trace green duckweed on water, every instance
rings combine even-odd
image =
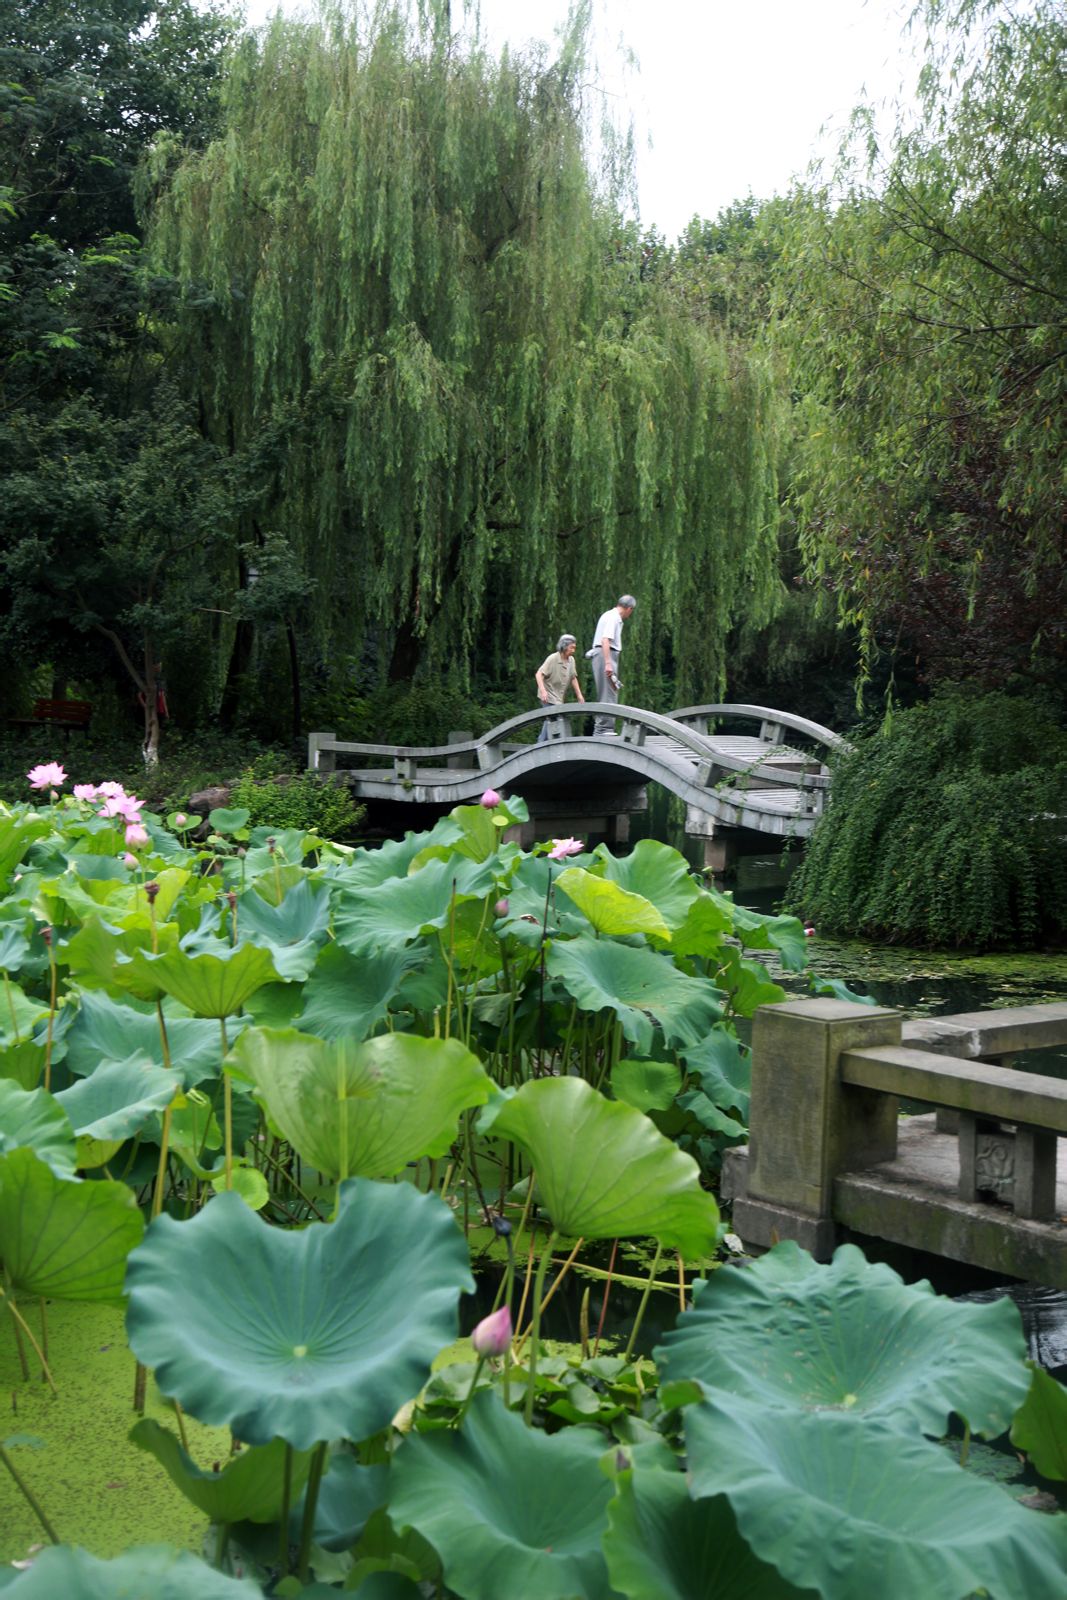
[[[64,1543],[83,1545],[97,1557],[110,1557],[135,1544],[163,1542],[200,1551],[208,1520],[180,1494],[154,1459],[128,1441],[128,1432],[136,1419],[132,1405],[135,1363],[126,1342],[122,1309],[109,1306],[52,1302],[47,1307],[49,1364],[59,1393],[53,1396],[31,1354],[31,1380],[23,1379],[8,1317],[0,1325],[0,1381],[5,1417],[0,1439],[33,1441],[8,1445],[8,1453]],[[22,1559],[47,1536],[8,1472],[0,1467],[0,1562]],[[190,1451],[202,1468],[227,1458],[230,1446],[228,1429],[206,1427],[186,1417]],[[172,1411],[149,1376],[146,1413],[177,1432]],[[37,1336],[39,1325],[37,1307],[28,1302],[19,1307]]]

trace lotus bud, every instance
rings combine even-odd
[[[512,1321],[509,1307],[505,1305],[479,1322],[471,1336],[471,1344],[476,1354],[483,1358],[503,1355],[509,1348],[512,1336]]]
[[[490,787],[482,794],[480,802],[481,806],[492,811],[501,804],[501,795]]]
[[[494,909],[494,916],[498,918],[503,918],[507,916],[509,911],[509,901],[507,897],[502,897],[495,902]]]
[[[175,815],[175,825],[180,829],[184,829],[188,822],[188,817],[183,813],[180,812]]]
[[[41,930],[41,938],[46,947],[51,947],[53,938],[53,929],[49,926],[44,926]]]
[[[275,854],[276,840],[274,836],[268,836],[266,842],[268,850],[271,855]]]
[[[225,898],[228,906],[231,911],[235,910],[237,905],[237,896],[235,891],[231,890],[226,893]]]
[[[150,904],[154,902],[160,891],[160,884],[155,881],[144,884],[144,892]]]
[[[127,850],[122,857],[123,864],[130,870],[138,866],[137,858]]]
[[[510,1221],[504,1217],[494,1213],[491,1218],[491,1224],[496,1235],[500,1237],[506,1237],[510,1236],[512,1229]]]

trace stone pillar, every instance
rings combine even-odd
[[[747,1163],[740,1152],[729,1152],[724,1169],[724,1193],[732,1189],[734,1229],[746,1243],[765,1248],[779,1238],[792,1238],[820,1259],[828,1259],[837,1240],[833,1216],[833,1192],[836,1175],[893,1159],[896,1153],[898,1098],[840,1082],[839,1057],[846,1051],[900,1043],[901,1017],[896,1011],[827,999],[810,999],[763,1006],[755,1013],[752,1046],[752,1086]]]
[[[332,731],[318,731],[309,733],[309,768],[317,770],[320,775],[325,776],[336,771],[336,752],[319,749],[319,742],[325,740],[336,741],[336,733]]]

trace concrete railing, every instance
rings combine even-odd
[[[749,1146],[726,1154],[722,1192],[734,1200],[734,1229],[753,1246],[766,1247],[777,1237],[794,1239],[826,1260],[844,1227],[1043,1282],[1067,1285],[1067,1230],[1059,1219],[1065,1197],[1056,1190],[1058,1139],[1067,1135],[1067,1081],[998,1064],[1022,1052],[1067,1045],[1067,1004],[1040,1005],[905,1023],[897,1011],[819,999],[762,1007],[754,1018]],[[959,1126],[950,1134],[930,1116],[899,1117],[901,1098],[957,1114]]]

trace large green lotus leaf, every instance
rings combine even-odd
[[[663,1381],[692,1379],[777,1409],[823,1411],[836,1409],[869,1416],[901,1430],[943,1435],[950,1413],[957,1412],[979,1436],[996,1437],[1006,1430],[1028,1387],[1019,1311],[1008,1297],[986,1304],[963,1304],[935,1295],[927,1282],[909,1286],[887,1266],[868,1263],[855,1245],[840,1246],[830,1265],[820,1265],[794,1243],[786,1241],[748,1268],[729,1267],[694,1286],[694,1308],[682,1314],[655,1354]]]
[[[24,1293],[74,1301],[120,1302],[127,1255],[142,1239],[145,1223],[132,1191],[119,1181],[76,1181],[59,1177],[31,1149],[17,1149],[0,1157],[0,1254],[16,1288]]]
[[[476,1057],[459,1042],[393,1033],[359,1044],[343,1039],[330,1042],[288,1030],[251,1029],[243,1033],[232,1054],[237,1072],[251,1080],[264,1102],[269,1117],[305,1161],[330,1177],[391,1177],[420,1156],[443,1156],[454,1140],[461,1112],[487,1102],[491,1083]]]
[[[412,949],[370,951],[357,958],[335,944],[330,944],[321,954],[303,992],[304,1008],[293,1026],[327,1039],[345,1036],[357,1041],[366,1037],[389,1015],[390,1006],[404,977],[422,958],[420,953]]]
[[[604,877],[617,883],[623,888],[652,902],[672,930],[679,928],[685,923],[691,905],[695,902],[700,890],[683,855],[674,848],[652,839],[641,839],[627,857],[615,857],[605,845],[599,845],[593,854],[601,862]]]
[[[1048,1517],[1022,1507],[999,1487],[964,1471],[936,1444],[863,1417],[834,1412],[785,1411],[712,1391],[702,1402],[685,1407],[685,1435],[691,1494],[698,1498],[728,1495],[742,1536],[752,1549],[793,1583],[828,1596],[845,1593],[871,1600],[958,1600],[981,1588],[999,1599],[1062,1595],[1067,1564],[1067,1517]]]
[[[738,906],[728,897],[711,890],[710,892],[731,915],[734,933],[745,949],[772,949],[778,952],[783,965],[790,970],[801,971],[807,962],[806,938],[802,921],[795,917],[766,915]]]
[[[81,1005],[68,1036],[67,1064],[74,1075],[85,1076],[96,1071],[100,1064],[128,1059],[131,1054],[147,1055],[157,1066],[164,1066],[162,1039],[156,1009],[139,1002],[120,1002],[103,993],[85,991],[81,997]],[[185,1090],[219,1074],[221,1059],[221,1038],[217,1020],[171,1015],[163,1008],[171,1065]]]
[[[688,1072],[699,1077],[702,1090],[711,1102],[722,1110],[737,1110],[744,1120],[748,1119],[751,1094],[751,1056],[735,1035],[724,1026],[718,1024],[703,1040],[681,1052]]]
[[[17,1044],[12,1044],[0,1049],[0,1079],[12,1081],[24,1089],[31,1089],[37,1086],[43,1074],[47,1046],[34,1040],[23,1040]]]
[[[476,863],[456,855],[448,861],[433,860],[406,878],[388,880],[371,892],[335,894],[334,929],[337,941],[352,954],[360,955],[368,951],[402,948],[424,932],[447,925],[454,901],[485,896],[493,887],[491,863]]]
[[[283,1507],[286,1443],[279,1438],[265,1445],[251,1446],[230,1457],[220,1471],[199,1469],[175,1436],[154,1419],[144,1418],[133,1426],[128,1436],[137,1446],[155,1457],[181,1492],[214,1522],[227,1524],[243,1520],[263,1523],[276,1521]],[[291,1493],[298,1496],[307,1480],[313,1451],[293,1452],[291,1468]]]
[[[459,854],[476,861],[483,861],[495,854],[500,841],[501,829],[494,824],[492,812],[479,805],[462,805],[454,808],[448,817],[440,819],[423,848],[411,863],[413,869],[418,870],[430,859],[444,859],[453,854]]]
[[[813,1591],[798,1589],[756,1556],[740,1535],[727,1497],[692,1500],[682,1472],[640,1471],[623,1473],[616,1479],[617,1495],[608,1507],[609,1530],[602,1541],[613,1587],[630,1600],[812,1600]]]
[[[559,885],[599,933],[611,936],[650,934],[665,942],[670,942],[671,934],[669,926],[655,905],[649,900],[622,887],[617,883],[591,873],[582,868],[570,867],[559,873]]]
[[[394,1455],[388,1511],[395,1526],[413,1526],[439,1553],[447,1585],[466,1600],[499,1600],[506,1595],[522,1596],[522,1600],[610,1600],[612,1593],[601,1545],[612,1486],[598,1468],[605,1441],[585,1429],[565,1429],[551,1436],[527,1426],[490,1391],[476,1396],[460,1431],[446,1430],[409,1438]]]
[[[134,962],[139,972],[156,982],[197,1016],[221,1018],[236,1015],[248,997],[264,984],[280,977],[269,950],[245,943],[216,953],[191,956],[178,948],[155,957],[140,951]]]
[[[85,920],[80,929],[59,947],[58,960],[69,967],[83,989],[117,987],[136,995],[143,992],[143,998],[152,1000],[161,990],[152,982],[145,988],[144,980],[134,968],[133,959],[138,951],[168,950],[177,947],[179,931],[174,923],[163,924],[154,930],[149,916],[134,916],[126,919],[128,925],[119,927],[94,914]]]
[[[1062,1481],[1067,1479],[1067,1389],[1034,1363],[1028,1363],[1031,1374],[1031,1385],[1025,1401],[1017,1413],[1011,1428],[1011,1442],[1017,1449],[1025,1452],[1039,1472],[1047,1478]]]
[[[0,818],[0,883],[5,885],[14,869],[21,861],[30,845],[49,831],[51,824],[49,819],[33,814]]]
[[[344,1551],[350,1549],[360,1537],[369,1518],[385,1504],[387,1494],[388,1468],[384,1465],[363,1466],[352,1453],[339,1452],[330,1456],[328,1470],[322,1482],[316,1508],[312,1542],[330,1551]],[[299,1541],[306,1495],[294,1502],[291,1522],[294,1543]]]
[[[448,1206],[406,1184],[386,1185],[356,1178],[340,1186],[336,1219],[292,1232],[266,1226],[235,1194],[222,1194],[186,1223],[159,1216],[129,1260],[127,1329],[134,1353],[154,1371],[162,1391],[204,1422],[229,1426],[248,1444],[266,1444],[277,1435],[301,1450],[328,1438],[364,1439],[386,1426],[401,1405],[425,1385],[436,1353],[456,1338],[458,1294],[473,1289],[467,1248]]]
[[[252,1580],[229,1577],[212,1568],[190,1552],[163,1546],[146,1546],[129,1550],[112,1560],[99,1560],[84,1550],[60,1545],[45,1548],[4,1592],[20,1600],[262,1600],[262,1590]]]
[[[630,1106],[607,1100],[583,1080],[575,1078],[547,1078],[528,1081],[495,1115],[491,1134],[512,1139],[529,1154],[537,1174],[537,1194],[557,1230],[569,1237],[602,1238],[650,1236],[679,1251],[689,1261],[706,1257],[715,1249],[719,1217],[714,1199],[701,1189],[698,1164],[657,1130],[648,1118]]]
[[[125,1140],[140,1130],[152,1115],[167,1105],[181,1086],[181,1080],[175,1074],[155,1065],[144,1055],[136,1053],[122,1062],[104,1062],[89,1076],[80,1079],[69,1088],[56,1094],[55,1099],[67,1114],[77,1135],[98,1140]]]
[[[680,973],[668,956],[645,948],[628,946],[596,938],[583,937],[553,944],[547,958],[547,972],[562,982],[583,1011],[614,1010],[626,1038],[632,1041],[642,1055],[649,1055],[653,1039],[653,1023],[658,1024],[668,1044],[690,1045],[699,1041],[722,1014],[721,994],[709,980]]]
[[[0,970],[10,974],[17,972],[30,953],[30,943],[19,924],[8,922],[0,926]]]
[[[458,830],[444,817],[434,830],[419,833],[407,832],[402,840],[390,840],[373,849],[358,847],[344,863],[328,873],[330,881],[348,890],[372,889],[392,879],[406,878],[412,863],[429,842],[436,840],[438,829],[447,826],[452,829],[452,839],[458,836]]]
[[[720,952],[716,981],[729,997],[730,1006],[736,1015],[750,1017],[760,1005],[780,1003],[787,998],[786,991],[772,980],[766,968],[759,962],[743,956],[737,947],[731,945]]]
[[[304,877],[289,890],[278,905],[271,904],[257,888],[247,892],[238,900],[237,921],[240,939],[272,950],[279,973],[284,977],[304,981],[314,965],[318,948],[327,937],[330,909],[329,895],[325,888]]]
[[[0,996],[0,1031],[7,1046],[23,1040],[32,1033],[36,1025],[49,1014],[48,1002],[27,995],[19,985],[9,980]]]
[[[682,1071],[674,1062],[646,1061],[635,1059],[621,1059],[612,1067],[610,1079],[612,1091],[616,1099],[624,1102],[643,1112],[668,1109],[673,1103],[681,1087]]]
[[[672,949],[676,957],[695,956],[718,961],[724,950],[726,937],[732,933],[731,903],[701,890],[688,908],[684,922],[673,934]]]
[[[32,1149],[59,1176],[71,1176],[76,1168],[74,1130],[70,1119],[55,1097],[42,1088],[26,1091],[10,1080],[0,1079],[0,1155],[21,1148]]]

